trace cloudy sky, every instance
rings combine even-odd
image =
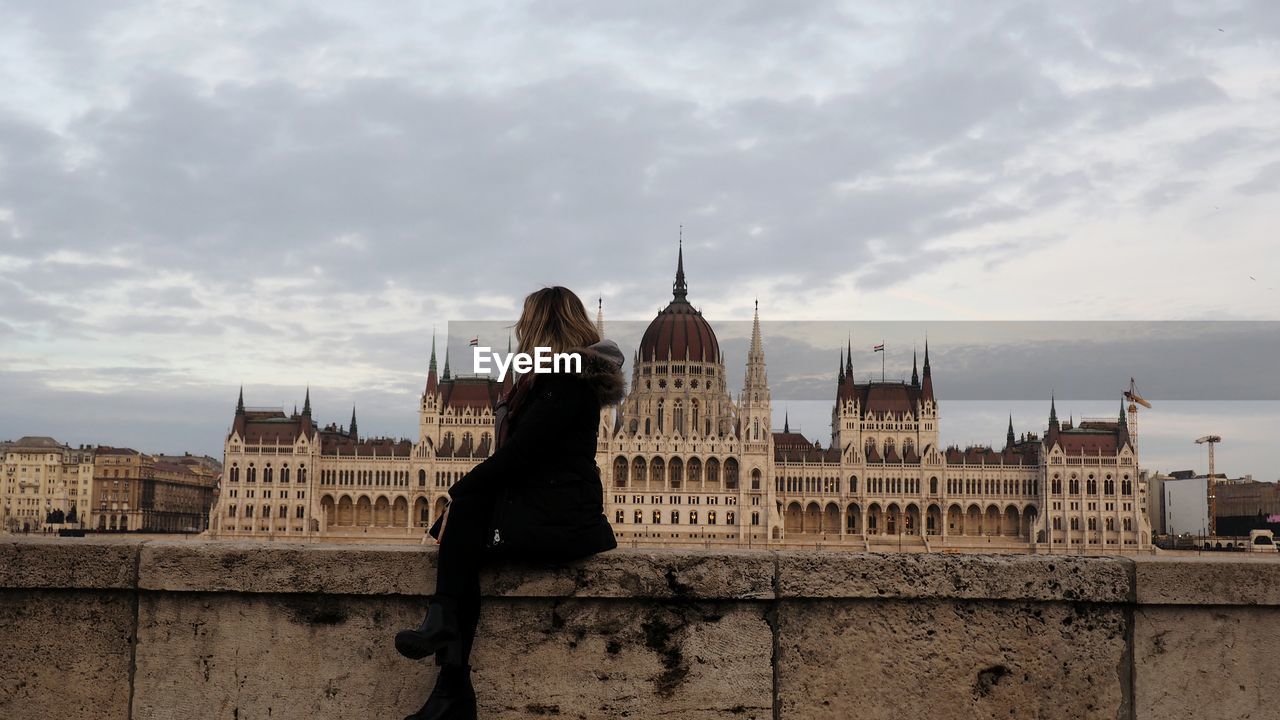
[[[343,422],[356,402],[366,432],[408,434],[432,334],[461,319],[510,318],[529,289],[554,282],[603,299],[609,319],[643,321],[668,300],[678,226],[683,225],[691,298],[712,320],[747,320],[755,298],[769,321],[952,323],[958,321],[1280,321],[1280,255],[1275,231],[1280,194],[1280,4],[1258,2],[722,2],[354,3],[0,1],[0,387],[0,438],[45,433],[65,440],[218,453],[240,383],[250,404],[290,406],[308,383],[324,417]],[[1274,404],[1237,412],[1244,400],[1227,392],[1213,409],[1151,415],[1175,437],[1213,432],[1243,439],[1220,455],[1229,472],[1276,478],[1280,467],[1266,446],[1280,424]],[[951,441],[1000,440],[1003,412],[990,430],[953,422]],[[1186,465],[1199,454],[1172,445],[1156,466]],[[1138,366],[1087,399],[1111,398]],[[1223,373],[1210,357],[1187,382]],[[812,410],[805,427],[820,436],[824,410]]]

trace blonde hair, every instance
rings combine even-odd
[[[536,347],[547,347],[553,352],[566,352],[573,348],[584,347],[600,341],[601,337],[579,297],[566,287],[554,286],[540,289],[528,295],[525,299],[521,316],[514,327],[519,352],[533,354]]]

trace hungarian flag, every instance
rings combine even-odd
[[[469,346],[475,347],[478,346],[478,336],[474,337],[469,340]]]
[[[873,352],[883,352],[885,347],[884,344],[878,344],[873,347]]]

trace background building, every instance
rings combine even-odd
[[[46,436],[27,436],[15,441],[0,443],[0,530],[14,532],[37,532],[62,523],[79,524],[88,514],[93,473],[92,449],[74,448]]]
[[[1016,433],[1010,421],[1003,446],[940,447],[941,414],[928,345],[909,382],[858,381],[850,348],[840,354],[833,392],[832,434],[828,445],[789,430],[774,431],[764,346],[757,307],[742,390],[734,398],[726,384],[725,361],[712,327],[690,303],[681,250],[670,302],[647,327],[633,358],[629,392],[617,408],[602,411],[596,458],[605,484],[605,510],[621,542],[639,545],[826,543],[873,549],[1019,549],[1052,552],[1122,552],[1150,548],[1146,490],[1123,410],[1115,417],[1061,422],[1051,398],[1046,433]],[[210,528],[213,535],[233,537],[406,537],[416,540],[443,508],[449,486],[491,453],[495,405],[513,380],[451,376],[447,354],[439,376],[433,342],[416,439],[360,438],[354,409],[349,427],[315,424],[308,390],[302,412],[244,406],[242,391],[224,449],[225,480]]]

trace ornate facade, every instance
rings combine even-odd
[[[727,385],[724,358],[712,327],[689,302],[681,250],[671,300],[647,328],[634,355],[629,392],[618,408],[602,412],[597,458],[605,486],[606,512],[622,545],[647,545],[819,543],[869,549],[1021,549],[1045,552],[1123,552],[1149,549],[1150,534],[1134,445],[1122,410],[1119,419],[1061,423],[1051,401],[1047,432],[1016,435],[1010,421],[1003,447],[942,447],[939,442],[940,415],[928,345],[909,382],[857,382],[850,352],[841,354],[833,388],[832,434],[827,447],[788,428],[773,432],[770,391],[757,306],[742,389],[734,399]],[[434,343],[414,441],[359,438],[354,411],[350,429],[313,424],[308,393],[303,413],[245,409],[242,396],[226,444],[226,480],[212,530],[221,535],[270,537],[398,535],[417,539],[443,507],[448,487],[491,452],[494,408],[504,386],[487,377],[450,377],[447,355],[443,375],[437,378]]]

